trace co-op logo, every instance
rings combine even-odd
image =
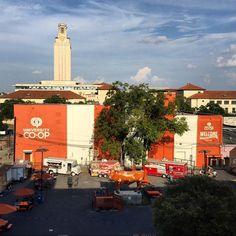
[[[206,126],[204,126],[204,130],[214,130],[214,127],[211,122],[207,122]]]
[[[39,139],[45,139],[50,136],[50,130],[49,128],[45,128],[39,127],[43,125],[43,120],[41,118],[37,117],[33,117],[32,119],[31,117],[30,124],[35,128],[24,128],[23,130],[23,134],[24,138],[34,139],[38,138]]]
[[[42,125],[42,119],[38,117],[33,117],[31,120],[31,125],[36,127],[37,128]]]

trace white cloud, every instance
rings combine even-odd
[[[33,69],[32,74],[42,74],[42,71],[38,70],[34,70]]]
[[[206,74],[203,79],[203,80],[206,84],[210,84],[212,80],[211,76],[208,74]]]
[[[93,80],[93,84],[97,84],[102,83],[106,80],[104,78],[99,76],[98,79],[97,78],[94,82]]]
[[[156,75],[152,75],[152,69],[148,67],[144,67],[140,69],[139,69],[135,76],[131,76],[131,80],[135,82],[136,83],[142,83],[144,82],[149,84],[152,85],[160,87],[161,86],[165,86],[165,87],[169,86],[169,80]]]
[[[228,84],[232,85],[236,85],[236,73],[234,72],[226,72],[225,75],[229,78],[227,82]]]
[[[82,77],[78,75],[78,77],[77,75],[74,79],[73,77],[73,80],[82,84],[85,84],[86,82],[86,80]]]
[[[166,36],[162,35],[163,36],[158,36],[154,38],[146,38],[138,41],[139,43],[150,44],[157,44],[155,45],[169,41],[168,40],[168,38]]]
[[[231,44],[224,52],[228,53],[232,53],[236,52],[236,44]]]
[[[186,68],[189,69],[196,69],[198,67],[195,65],[190,63],[186,65]]]
[[[217,67],[236,67],[236,54],[235,54],[230,57],[232,58],[227,59],[223,59],[225,58],[221,56],[217,58],[216,63],[217,61]]]
[[[142,82],[144,82],[149,80],[151,75],[151,68],[147,67],[142,67],[144,68],[139,69],[135,76],[132,76],[131,79],[132,80],[139,83]]]
[[[153,82],[162,82],[164,80],[158,76],[157,77],[156,75],[152,77],[151,80]]]

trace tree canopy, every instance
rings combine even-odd
[[[176,111],[178,112],[182,112],[191,113],[195,110],[192,108],[191,109],[191,104],[189,100],[185,97],[181,95],[177,95],[175,101],[176,107]]]
[[[210,102],[205,106],[203,106],[203,105],[199,107],[197,114],[208,114],[223,115],[223,116],[227,114],[227,113],[219,104]]]
[[[201,236],[213,235],[217,236],[226,235],[235,235],[236,229],[235,221],[236,217],[236,194],[234,189],[227,185],[205,176],[193,176],[182,180],[175,181],[168,186],[162,198],[158,199],[154,207],[154,223],[160,235],[170,236],[175,235],[190,236],[188,235]]]
[[[1,112],[0,115],[0,131],[2,131],[7,130],[8,126],[8,125],[3,123],[3,118]]]
[[[136,163],[139,163],[146,156],[146,152],[150,149],[151,145],[161,137],[165,131],[175,132],[181,135],[188,129],[187,124],[183,118],[182,119],[172,118],[175,111],[175,106],[172,102],[165,106],[165,97],[163,93],[155,90],[149,89],[147,85],[143,84],[137,85],[130,85],[126,83],[116,82],[113,85],[113,90],[110,91],[109,95],[104,104],[107,108],[102,111],[96,123],[96,133],[95,138],[98,140],[102,140],[102,151],[105,153],[112,150],[114,157],[123,159],[126,155]]]
[[[21,99],[10,99],[12,100],[7,100],[3,103],[1,105],[1,111],[0,109],[2,119],[13,119],[14,117],[14,104],[28,104],[33,102],[27,101],[26,102]]]
[[[68,102],[66,98],[58,96],[59,95],[54,95],[50,97],[45,99],[43,102],[43,103],[62,104],[66,104],[71,102]]]

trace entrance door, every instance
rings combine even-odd
[[[69,163],[67,165],[67,172],[70,173],[71,173],[72,165],[73,164]]]
[[[29,161],[30,161],[30,159],[31,153],[24,153],[24,160]]]

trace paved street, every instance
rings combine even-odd
[[[217,175],[216,179],[220,181],[230,181],[235,182],[236,185],[236,176],[231,174],[224,170],[217,170]]]
[[[91,209],[91,200],[94,190],[107,183],[107,179],[101,179],[94,177],[90,177],[87,173],[83,173],[78,177],[73,177],[73,187],[68,190],[67,183],[67,176],[59,175],[54,189],[49,189],[44,191],[45,200],[43,204],[35,206],[31,211],[25,212],[19,212],[6,216],[14,225],[11,231],[4,233],[4,235],[122,235],[145,234],[152,234],[155,232],[152,221],[152,211],[151,206],[126,206],[122,211],[113,210],[109,210],[97,212]],[[12,197],[9,198],[13,201]]]
[[[9,232],[6,232],[2,235],[123,235],[146,234],[154,234],[155,230],[153,226],[152,213],[151,205],[145,206],[126,206],[122,211],[110,210],[97,212],[92,210],[91,205],[91,200],[95,189],[109,185],[107,179],[103,178],[90,177],[87,173],[83,173],[79,176],[73,177],[73,184],[72,188],[68,189],[67,180],[68,176],[62,175],[58,175],[57,180],[53,188],[44,190],[44,203],[40,205],[37,204],[31,211],[14,213],[5,217],[11,221],[14,226]],[[218,175],[216,179],[220,181],[236,181],[236,176],[230,174],[223,170],[218,170]],[[166,179],[149,176],[151,183],[161,187],[164,186]],[[0,198],[1,202],[13,203],[15,199],[11,192]],[[14,184],[14,189],[27,185],[26,181],[25,183]]]

